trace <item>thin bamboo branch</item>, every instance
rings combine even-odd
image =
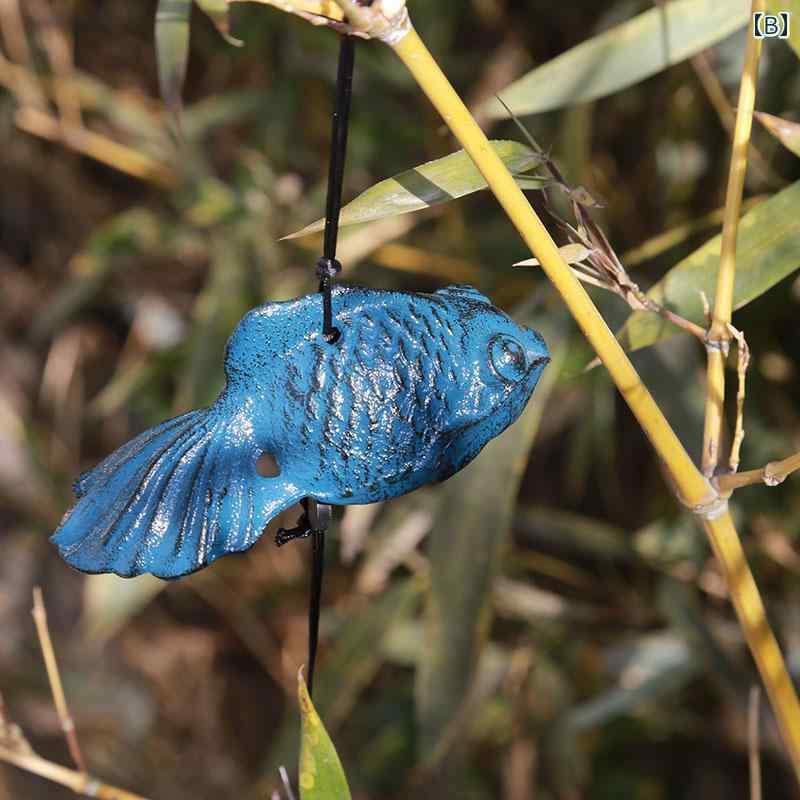
[[[511,220],[540,262],[601,359],[659,455],[665,462],[682,500],[701,519],[722,568],[745,637],[756,662],[765,685],[797,777],[800,782],[800,706],[776,640],[770,628],[756,584],[748,566],[726,502],[716,493],[695,466],[605,322],[559,252],[557,246],[472,117],[413,28],[409,25],[408,31],[392,38],[383,37],[394,49],[475,163]]]
[[[4,761],[24,770],[59,784],[69,789],[78,795],[103,800],[146,800],[146,798],[106,784],[84,773],[67,768],[49,761],[35,754],[19,752],[0,746],[0,761]]]
[[[722,493],[729,494],[739,488],[762,483],[771,486],[779,485],[791,474],[800,468],[800,452],[785,459],[769,463],[762,468],[733,474],[724,474],[717,477],[715,481]]]
[[[54,701],[63,732],[67,741],[69,751],[73,761],[80,772],[85,775],[87,774],[86,764],[78,741],[74,721],[69,711],[48,626],[46,610],[44,605],[41,588],[37,586],[33,591],[33,605],[32,614],[35,624],[43,656]]]
[[[762,40],[748,35],[743,73],[740,88],[726,199],[722,236],[720,263],[712,322],[707,339],[708,362],[707,369],[707,388],[702,459],[703,474],[712,477],[719,463],[724,414],[725,384],[725,364],[731,337],[729,326],[731,322],[736,262],[736,246],[754,107]],[[753,14],[764,10],[764,0],[753,0],[752,7]]]

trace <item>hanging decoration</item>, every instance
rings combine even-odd
[[[76,505],[68,512],[53,538],[64,559],[79,570],[132,576],[147,572],[168,579],[196,571],[223,555],[249,549],[276,514],[307,497],[329,505],[372,503],[399,496],[423,485],[448,478],[472,460],[489,440],[517,419],[531,395],[548,358],[547,346],[536,332],[519,325],[470,287],[449,287],[429,295],[338,286],[331,291],[340,337],[329,343],[318,325],[324,307],[320,294],[260,306],[246,314],[228,343],[225,364],[227,385],[213,406],[181,415],[139,435],[75,482]],[[273,477],[261,477],[256,466],[263,453],[273,454],[281,473]]]
[[[247,313],[227,344],[225,363],[226,386],[213,406],[181,415],[137,436],[75,482],[76,502],[52,537],[63,558],[72,566],[88,573],[111,572],[126,577],[149,573],[162,578],[177,578],[205,567],[221,556],[250,549],[276,514],[299,502],[304,509],[297,527],[276,533],[277,545],[312,536],[311,599],[309,609],[309,692],[313,685],[321,599],[325,536],[333,505],[365,504],[397,497],[428,483],[445,480],[473,460],[484,446],[520,416],[550,356],[539,333],[516,324],[475,288],[454,285],[430,294],[335,286],[333,282],[341,269],[336,253],[354,60],[354,39],[342,36],[333,123],[323,256],[317,264],[319,292],[295,300],[265,304]],[[258,461],[267,453],[278,463],[278,475],[261,476]]]

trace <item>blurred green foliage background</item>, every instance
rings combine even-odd
[[[320,239],[278,240],[323,214],[337,40],[333,34],[254,2],[234,5],[231,25],[244,47],[226,45],[205,16],[195,12],[182,123],[184,143],[176,147],[158,93],[153,37],[155,3],[26,0],[1,4],[0,191],[0,686],[7,716],[21,725],[38,753],[68,763],[29,614],[31,587],[42,584],[70,702],[90,768],[105,779],[157,799],[268,798],[278,785],[277,766],[296,767],[298,732],[295,677],[306,647],[308,543],[276,550],[270,530],[253,550],[174,584],[80,576],[60,562],[47,539],[68,506],[73,477],[141,429],[213,399],[221,387],[223,344],[243,312],[256,304],[312,291]],[[543,331],[555,358],[525,417],[458,478],[383,506],[340,510],[329,546],[316,705],[337,745],[355,797],[542,798],[747,798],[747,696],[757,679],[703,535],[677,505],[644,437],[601,368],[583,372],[590,353],[542,275],[510,266],[529,255],[488,193],[352,230],[340,241],[345,281],[426,291],[455,281],[470,282]],[[647,287],[719,230],[730,144],[724,121],[732,114],[744,48],[743,29],[711,49],[610,97],[523,118],[572,184],[584,186],[605,205],[593,213],[636,281]],[[414,23],[464,97],[475,108],[535,66],[651,6],[634,0],[563,4],[551,0],[411,0]],[[457,149],[390,49],[362,42],[358,50],[345,199],[388,176]],[[754,353],[748,388],[743,469],[800,450],[800,283],[791,275],[735,316]],[[800,668],[800,489],[792,477],[783,486],[742,489],[735,502],[747,551],[791,667]],[[704,357],[699,343],[680,335],[635,354],[635,363],[693,455],[700,447]],[[800,62],[785,42],[769,42],[763,55],[757,108],[791,119],[800,107]],[[799,161],[757,124],[746,196],[763,199],[800,178]],[[763,707],[760,737],[765,798],[797,796],[772,719]],[[67,798],[67,792],[10,768],[0,768],[0,798]],[[596,293],[613,328],[630,313],[620,299]],[[521,138],[512,123],[483,117],[492,138]]]

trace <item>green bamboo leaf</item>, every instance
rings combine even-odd
[[[219,32],[229,44],[239,47],[244,43],[230,35],[230,27],[227,0],[195,0],[198,6],[211,20]]]
[[[502,99],[517,115],[537,113],[606,96],[632,85],[686,59],[718,42],[748,23],[750,0],[676,0],[656,8],[651,9],[624,23],[580,44],[515,81],[501,93]],[[502,104],[495,99],[487,103],[486,110],[493,118],[505,118],[509,116]]]
[[[349,800],[351,796],[346,777],[334,746],[311,700],[301,671],[298,675],[298,695],[301,713],[301,747],[299,769],[300,800]]]
[[[800,123],[794,122],[769,114],[762,112],[755,112],[755,115],[762,124],[788,149],[796,155],[800,156]]]
[[[445,157],[426,163],[382,181],[363,192],[341,209],[340,226],[358,224],[416,211],[459,198],[486,188],[487,184],[472,160],[462,149]],[[529,146],[513,141],[497,140],[490,143],[512,174],[517,175],[528,171],[542,163],[542,157]],[[324,219],[320,219],[297,232],[287,235],[284,239],[292,239],[324,230]]]
[[[769,13],[777,14],[783,12],[788,12],[790,15],[790,26],[788,43],[800,58],[800,0],[767,0],[766,5]]]
[[[159,81],[162,99],[176,116],[179,112],[181,105],[181,94],[187,67],[189,51],[191,0],[159,0],[156,15],[155,36]]]
[[[754,208],[740,220],[737,248],[736,282],[734,288],[734,309],[740,309],[767,291],[800,266],[800,180]],[[674,267],[647,294],[656,301],[686,318],[702,324],[704,320],[701,291],[713,301],[719,267],[721,236],[716,236]],[[627,349],[633,350],[649,346],[680,331],[653,313],[634,312],[617,335]]]

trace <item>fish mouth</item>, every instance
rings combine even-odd
[[[546,342],[539,332],[532,328],[526,326],[522,326],[526,334],[524,341],[526,358],[529,364],[528,372],[530,373],[540,368],[544,368],[552,360]]]

